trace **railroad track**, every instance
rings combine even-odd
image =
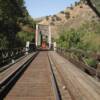
[[[54,72],[52,66],[51,62],[48,56],[48,51],[42,51],[34,58],[36,59],[31,58],[24,66],[24,67],[23,67],[17,71],[18,72],[16,73],[21,75],[21,77],[19,79],[15,77],[18,77],[19,75],[18,76],[14,74],[13,77],[12,75],[13,81],[10,76],[10,80],[7,81],[9,82],[4,84],[0,87],[4,86],[6,88],[4,89],[0,88],[0,97],[3,97],[1,98],[0,99],[1,100],[1,99],[8,100],[62,100],[62,99],[58,85]],[[11,90],[7,92],[7,86],[8,88],[10,84],[11,87],[8,89]],[[12,89],[12,84],[14,85]],[[20,94],[20,91],[24,91],[22,92]],[[26,65],[29,67],[25,67]],[[31,63],[29,66],[30,61]],[[24,69],[28,68],[27,69],[27,70]],[[22,76],[21,74],[23,72]],[[6,94],[5,92],[6,90]]]
[[[5,68],[0,74],[0,100],[2,100],[6,95],[12,87],[16,82],[20,76],[31,62],[36,56],[38,53],[37,51],[36,53],[32,53],[27,56],[28,57],[22,57],[24,58],[19,60],[21,61],[17,61],[15,64],[8,68]]]

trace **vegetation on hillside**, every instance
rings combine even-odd
[[[100,26],[99,22],[93,21],[89,22],[86,22],[77,29],[71,28],[72,29],[65,28],[60,31],[59,36],[60,34],[59,39],[57,39],[58,48],[59,47],[69,49],[81,50],[86,53],[86,54],[90,52],[92,53],[96,52],[94,53],[100,52]],[[86,57],[86,61],[90,63],[89,64],[92,66],[95,62],[96,64],[95,60],[89,60],[92,58],[88,58],[88,60]],[[81,57],[81,54],[80,55]]]
[[[100,20],[95,14],[87,14],[87,16],[86,16],[85,15],[85,11],[84,13],[84,19],[82,19],[81,15],[79,15],[80,17],[79,19],[77,15],[76,18],[71,21],[71,20],[68,20],[70,21],[65,23],[67,24],[62,27],[61,28],[59,34],[59,38],[55,41],[57,42],[57,46],[61,48],[65,48],[68,52],[67,53],[71,56],[69,57],[73,57],[75,59],[81,60],[88,65],[90,65],[92,67],[97,68],[97,64],[99,60],[100,62],[100,58],[98,58],[100,55]],[[76,8],[74,7],[80,6],[81,9],[84,9],[84,4],[87,5],[87,4],[86,0],[80,0],[80,2],[75,2],[75,4],[70,7],[67,8],[70,9],[72,11]],[[97,0],[95,0],[94,3],[97,10],[99,11],[98,9],[99,1]],[[66,19],[70,18],[70,13],[69,11],[66,15]],[[82,23],[79,21],[83,20],[84,22]],[[62,11],[61,13],[64,14],[66,13]],[[81,25],[77,26],[77,24],[78,23]],[[98,1],[98,5],[96,4]],[[76,24],[76,25],[73,24],[77,23]],[[92,1],[94,0],[89,0]],[[88,17],[89,15],[89,18],[87,18]],[[92,13],[92,9],[91,12]],[[85,16],[86,18],[85,20]],[[88,9],[87,10],[88,12]],[[80,22],[77,22],[78,21]]]
[[[34,39],[34,32],[29,32],[21,31],[17,33],[16,38],[20,39],[20,41],[23,47],[24,45],[25,47],[26,41],[35,42]]]

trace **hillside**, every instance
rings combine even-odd
[[[97,21],[98,21],[98,18],[94,11],[86,4],[85,4],[81,3],[83,4],[78,4],[75,6],[74,6],[67,8],[63,11],[59,12],[59,13],[52,16],[47,16],[38,24],[42,24],[47,25],[50,23],[52,32],[52,37],[56,38],[58,37],[58,33],[59,29],[63,28],[63,26],[66,26],[66,28],[75,28],[75,29],[77,28],[86,22],[90,22],[94,20]]]

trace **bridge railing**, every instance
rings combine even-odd
[[[0,67],[1,67],[11,62],[13,61],[11,60],[14,60],[24,55],[25,53],[25,49],[21,48],[16,48],[12,49],[0,49]]]
[[[62,56],[64,57],[74,64],[79,68],[88,74],[92,76],[100,79],[100,65],[98,61],[97,68],[94,68],[85,63],[84,58],[85,57],[90,56],[90,54],[85,54],[87,53],[81,50],[73,49],[58,48],[57,48],[57,52]]]

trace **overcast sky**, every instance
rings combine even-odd
[[[62,10],[63,10],[67,7],[68,7],[76,1],[80,1],[78,0],[25,0],[25,6],[27,7],[27,11],[28,10],[30,15],[34,18],[40,17],[44,16],[51,15],[55,14],[61,11]]]

